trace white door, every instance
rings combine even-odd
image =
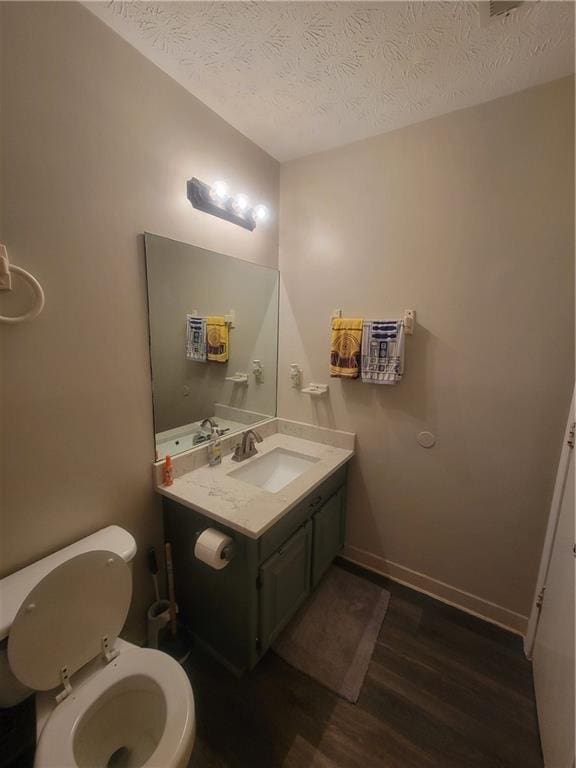
[[[572,768],[575,754],[575,664],[574,655],[575,633],[575,558],[574,554],[575,536],[575,489],[574,448],[568,448],[565,465],[560,481],[558,514],[545,583],[542,606],[536,630],[533,654],[534,681],[542,747],[546,768]]]

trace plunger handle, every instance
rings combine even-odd
[[[156,601],[159,602],[160,598],[158,582],[158,566],[155,548],[154,547],[150,547],[147,554],[148,562],[148,567],[153,579],[154,587],[155,589]]]

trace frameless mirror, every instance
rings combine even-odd
[[[215,427],[221,436],[242,430],[276,414],[278,314],[278,274],[276,270],[152,234],[145,234],[145,241],[156,458],[160,459],[187,450],[208,441]]]

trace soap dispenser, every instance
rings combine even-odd
[[[211,439],[208,445],[208,457],[210,466],[215,466],[221,464],[222,458],[222,453],[220,436],[216,427],[212,427]]]

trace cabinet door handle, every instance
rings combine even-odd
[[[322,496],[318,495],[310,504],[310,508],[314,508],[318,506],[322,501]]]

